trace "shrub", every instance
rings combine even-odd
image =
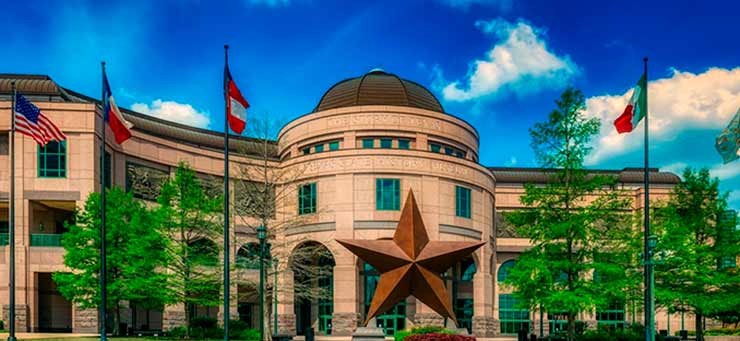
[[[740,335],[740,329],[730,328],[720,328],[718,329],[710,329],[705,331],[705,335],[711,336],[732,335]]]
[[[197,339],[223,339],[223,329],[219,327],[216,319],[208,317],[195,317],[190,322],[190,338]]]
[[[258,330],[254,329],[245,329],[239,334],[238,338],[239,340],[254,341],[259,341],[260,339],[260,333]]]
[[[165,332],[165,336],[173,338],[178,339],[184,338],[186,334],[186,328],[183,326],[179,326],[171,329]]]
[[[456,334],[438,333],[428,333],[422,334],[413,335],[406,337],[405,341],[476,341],[475,337],[468,336]]]
[[[419,327],[416,327],[409,330],[407,329],[395,332],[394,335],[394,341],[404,341],[407,337],[415,335],[428,334],[434,333],[441,334],[456,334],[456,331],[450,330],[443,327],[435,326],[423,326]]]

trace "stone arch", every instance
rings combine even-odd
[[[310,328],[315,330],[318,334],[330,335],[332,331],[333,299],[333,269],[336,264],[334,254],[328,246],[318,241],[308,240],[297,244],[291,251],[288,265],[293,277],[293,305],[296,321],[296,331],[298,335],[305,335],[306,330]]]

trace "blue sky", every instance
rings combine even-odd
[[[559,93],[570,84],[582,89],[588,99],[588,115],[602,118],[603,130],[594,141],[594,152],[588,161],[590,167],[620,168],[642,166],[642,127],[632,134],[617,136],[610,122],[620,114],[642,70],[642,56],[650,56],[650,101],[653,165],[677,172],[686,166],[707,166],[722,180],[724,190],[740,190],[740,162],[723,166],[713,146],[714,138],[740,106],[740,47],[736,17],[740,4],[732,1],[689,1],[613,2],[596,6],[593,1],[552,1],[480,0],[375,1],[245,0],[228,2],[196,1],[73,1],[56,2],[15,1],[4,5],[0,20],[8,30],[0,47],[0,72],[47,74],[64,86],[97,98],[100,93],[100,60],[107,60],[109,78],[119,105],[156,116],[219,130],[223,109],[221,90],[224,42],[231,45],[230,64],[233,76],[252,105],[250,112],[256,115],[268,114],[281,123],[311,111],[326,89],[341,79],[358,76],[377,66],[430,87],[447,111],[470,121],[481,133],[481,163],[491,166],[537,166],[529,146],[528,127],[546,117]],[[731,194],[731,206],[740,209],[740,191]]]

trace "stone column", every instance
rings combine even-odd
[[[282,270],[278,277],[278,288],[280,288],[278,295],[278,307],[277,311],[278,325],[278,334],[296,336],[296,319],[294,307],[293,280],[293,271],[288,268]],[[285,264],[286,268],[290,264]],[[284,264],[280,264],[281,268]]]
[[[495,335],[498,330],[494,327],[493,304],[493,278],[488,269],[490,269],[490,245],[484,245],[481,249],[477,251],[479,263],[476,273],[473,280],[474,286],[474,315],[472,321],[472,334],[478,337],[491,337]]]
[[[334,293],[333,297],[334,303],[334,310],[332,318],[332,335],[339,336],[350,336],[359,324],[360,315],[356,310],[357,294],[356,296],[357,276],[357,271],[353,263],[355,257],[350,254],[349,251],[341,251],[341,255],[336,260],[333,279],[334,283]]]
[[[83,309],[78,306],[73,306],[73,333],[96,333],[99,331],[98,314],[98,310],[94,308],[88,309]]]
[[[163,331],[167,331],[177,327],[186,325],[186,315],[184,305],[182,302],[177,304],[164,307],[162,325]]]

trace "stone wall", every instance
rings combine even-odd
[[[78,307],[75,307],[73,325],[73,332],[78,333],[94,333],[98,332],[98,309],[82,309]]]
[[[414,315],[414,326],[437,326],[444,327],[444,319],[439,314],[433,313],[418,313]]]
[[[360,323],[360,313],[334,313],[332,317],[332,335],[337,336],[348,336],[352,334],[358,326],[358,323]]]
[[[28,305],[16,305],[15,311],[16,319],[16,332],[29,332],[28,309]],[[5,304],[7,305],[3,305],[2,314],[2,319],[4,323],[4,327],[6,330],[9,329],[9,311],[10,305]]]
[[[283,335],[289,335],[293,336],[296,335],[296,318],[295,314],[278,314],[278,334]]]
[[[185,326],[186,322],[186,315],[184,310],[168,307],[163,311],[163,318],[162,325],[163,331],[167,331],[180,326]]]
[[[493,317],[489,316],[473,316],[472,321],[472,334],[477,337],[492,337],[496,335],[498,331],[497,325]]]

